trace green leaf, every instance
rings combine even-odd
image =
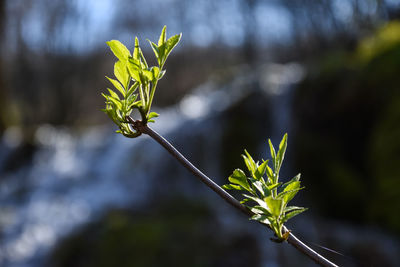
[[[158,61],[158,62],[160,66],[160,60],[159,53],[160,55],[159,51],[158,46],[154,43],[149,40],[147,41],[149,42],[156,57]]]
[[[166,41],[166,32],[167,26],[165,25],[162,30],[158,41],[158,46],[159,46],[163,45]]]
[[[137,37],[135,37],[135,45],[133,53],[133,56],[132,56],[135,60],[140,61],[140,52],[139,41]]]
[[[242,200],[241,199],[240,204],[243,204],[251,200],[248,199],[246,198]],[[240,188],[240,190],[241,190],[241,189]]]
[[[286,150],[287,146],[287,134],[286,132],[282,139],[279,145],[279,149],[277,154],[277,158],[278,166],[276,170],[274,170],[278,173],[282,164]]]
[[[150,119],[154,118],[159,116],[159,114],[155,112],[151,112],[148,116],[147,118]]]
[[[126,98],[128,105],[132,104],[137,98],[138,95],[136,94],[132,94],[130,95]]]
[[[268,196],[269,194],[268,195],[269,191],[265,192],[265,189],[262,183],[263,182],[257,181],[253,181],[255,182],[250,183],[255,186],[258,191],[259,191],[263,198],[264,197],[266,196],[266,192]]]
[[[256,214],[249,219],[253,220],[258,221],[264,224],[269,225],[270,225],[272,220],[274,219],[270,217],[270,216],[258,214]]]
[[[120,123],[116,117],[116,116],[115,112],[111,109],[104,109],[101,111],[104,111],[109,117],[113,122],[119,126],[120,124]]]
[[[269,216],[271,216],[271,213],[265,208],[261,206],[255,205],[257,206],[255,206],[250,209],[253,213],[258,214],[263,214]]]
[[[300,173],[298,174],[289,181],[285,183],[282,185],[283,189],[284,189],[290,184],[293,182],[301,180],[300,179],[301,175]]]
[[[276,188],[282,184],[280,183],[274,183],[276,184],[272,184],[268,186],[268,190],[272,190]]]
[[[221,187],[227,190],[242,190],[242,187],[241,187],[237,185],[229,184],[225,184],[227,185],[224,185]]]
[[[260,180],[265,173],[266,173],[268,165],[266,164],[268,164],[268,160],[264,161],[263,160],[262,164],[259,165],[254,174],[256,179],[259,180]]]
[[[152,71],[145,69],[147,70],[143,70],[142,72],[144,76],[147,81],[153,81],[154,79],[154,73]]]
[[[129,96],[136,90],[139,85],[139,82],[136,82],[132,84],[128,91],[126,95]]]
[[[299,208],[301,209],[297,209],[292,211],[285,214],[282,219],[282,223],[284,223],[295,216],[307,210],[307,208]]]
[[[110,89],[108,89],[109,92],[111,97],[115,98],[116,99],[120,100],[119,96],[112,90]]]
[[[105,93],[101,93],[102,96],[107,100],[106,102],[107,104],[108,98],[110,96],[103,94]]]
[[[122,61],[126,61],[130,55],[130,53],[126,46],[121,43],[120,41],[116,40],[110,40],[112,41],[108,41],[107,44],[110,48],[114,54],[118,59]]]
[[[248,183],[247,178],[245,174],[242,170],[238,169],[236,169],[228,179],[231,183],[239,185],[246,189],[248,191],[250,191],[250,188]]]
[[[275,168],[276,158],[276,153],[273,145],[270,139],[268,139],[268,142],[269,144],[271,157],[274,165],[274,169]]]
[[[119,99],[117,99],[111,96],[109,96],[108,99],[110,101],[116,106],[118,110],[117,111],[122,109],[122,105]],[[122,116],[121,117],[122,119]]]
[[[146,60],[141,49],[139,49],[140,55],[140,60],[143,66],[143,68],[147,69],[148,67],[147,61]]]
[[[158,58],[157,58],[159,62],[159,66],[162,67],[164,65],[166,57],[165,56],[165,51],[166,45],[165,43],[159,46],[158,47]]]
[[[116,80],[113,79],[106,76],[106,77],[114,86],[124,97],[125,95],[125,91],[121,84]]]
[[[257,197],[252,196],[245,194],[243,194],[243,196],[249,199],[254,201],[260,205],[261,206],[267,209],[268,209],[266,202],[261,199]]]
[[[266,171],[267,175],[271,183],[275,182],[274,181],[274,175],[272,170],[267,164]]]
[[[161,80],[159,79],[163,78],[164,74],[165,76],[166,70],[162,70],[159,74],[158,78],[156,79]]]
[[[129,57],[128,60],[128,64],[129,62],[128,66],[131,65],[132,65],[132,67],[137,69],[140,70],[142,69],[141,66],[140,60],[138,60],[132,57]]]
[[[165,62],[167,58],[173,49],[179,42],[181,38],[182,34],[182,33],[175,35],[169,38],[166,43],[166,47],[164,57],[164,62]]]
[[[253,175],[257,167],[256,164],[253,159],[247,151],[248,150],[244,150],[245,154],[246,155],[242,155],[242,156],[247,167],[251,174]]]
[[[161,78],[159,78],[160,74],[160,68],[155,66],[156,67],[153,67],[150,69],[153,74],[153,78],[154,77],[152,81],[154,82],[156,80]]]
[[[293,206],[287,206],[286,208],[285,206],[284,213],[287,213],[294,210],[299,210],[304,209],[303,207]]]
[[[129,73],[134,80],[140,83],[141,83],[140,74],[141,70],[140,67],[140,62],[132,58],[129,58],[128,63],[128,69]]]
[[[278,195],[280,195],[282,196],[285,202],[286,203],[287,203],[296,195],[299,190],[301,190],[300,185],[300,181],[295,181],[286,186],[283,192]]]
[[[297,189],[300,187],[300,183],[302,182],[299,181],[293,181],[287,185],[284,189],[284,193],[285,192]]]
[[[129,103],[128,108],[129,109],[133,109],[133,107],[139,108],[141,103],[141,101],[137,101],[135,102]],[[135,98],[133,100],[134,102],[137,98],[137,96],[135,93]]]
[[[129,74],[127,69],[126,62],[121,61],[117,61],[114,65],[114,75],[123,86],[123,88],[126,88],[128,86],[129,80]]]
[[[275,199],[271,196],[267,196],[269,197],[264,198],[264,200],[266,203],[271,214],[275,217],[279,217],[282,212],[283,208],[283,199]]]
[[[121,122],[125,121],[124,120],[123,116],[121,112],[121,108],[115,110],[117,117],[117,119]]]

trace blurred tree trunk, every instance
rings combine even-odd
[[[255,63],[257,56],[257,45],[256,47],[257,41],[256,39],[257,35],[257,22],[255,18],[255,11],[257,4],[258,0],[246,0],[242,2],[242,9],[244,21],[244,25],[245,35],[243,46],[243,51],[244,61],[251,65]]]
[[[4,131],[5,127],[4,118],[5,110],[5,106],[4,104],[6,100],[5,95],[5,85],[3,77],[3,66],[4,62],[0,58],[0,114],[4,114],[0,117],[0,134]],[[4,44],[3,43],[4,41],[4,37],[5,28],[4,30],[5,20],[5,0],[0,0],[0,44]],[[5,52],[0,50],[0,55]],[[0,47],[4,47],[2,45]]]

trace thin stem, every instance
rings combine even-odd
[[[250,217],[255,214],[249,210],[233,197],[198,169],[189,161],[171,144],[164,138],[155,131],[146,125],[141,124],[129,117],[126,119],[128,119],[133,126],[140,132],[148,135],[151,137],[162,146],[175,158],[185,167],[198,178],[226,201],[234,207],[246,215]],[[321,266],[337,267],[337,265],[331,262],[327,259],[313,250],[302,242],[294,235],[290,232],[288,237],[287,242]],[[285,226],[282,226],[284,234],[289,231]]]
[[[157,78],[152,87],[150,95],[149,104],[147,111],[148,114],[150,112],[152,103],[154,96],[157,86],[158,82],[159,79]],[[159,66],[160,72],[161,74],[164,64],[162,64]]]
[[[158,81],[157,79],[154,83],[154,84],[151,89],[149,100],[149,104],[147,110],[147,115],[150,112],[153,99],[155,92],[158,82]]]
[[[146,125],[142,125],[139,129],[141,132],[149,135],[161,145],[172,155],[185,167],[204,183],[226,201],[233,206],[245,214],[245,215],[250,216],[255,215],[251,211],[244,206],[240,204],[237,200],[208,177],[198,169],[188,160],[173,146],[165,139],[156,132]]]
[[[146,100],[144,95],[142,83],[141,85],[140,83],[139,88],[140,97],[141,99],[143,108],[144,107],[146,107]]]

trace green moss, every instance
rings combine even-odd
[[[395,211],[400,205],[400,180],[398,176],[400,172],[400,93],[400,22],[392,22],[376,32],[373,36],[361,41],[355,52],[342,53],[342,58],[335,61],[334,67],[326,68],[332,57],[322,60],[315,69],[299,87],[296,94],[294,112],[297,132],[294,137],[296,149],[296,168],[302,169],[308,190],[327,216],[358,221],[369,221],[400,233],[400,220]]]
[[[368,37],[361,41],[358,47],[356,54],[357,57],[360,61],[365,62],[380,56],[381,53],[384,53],[389,50],[394,46],[400,44],[400,21],[393,21],[388,23],[379,29],[375,34]]]
[[[388,105],[382,115],[382,120],[376,126],[372,135],[370,147],[371,149],[369,154],[370,160],[371,172],[374,178],[374,187],[377,191],[373,196],[373,204],[370,216],[387,224],[396,229],[400,229],[400,217],[394,212],[400,205],[400,180],[399,178],[400,170],[400,99],[400,94],[392,100],[390,105]]]

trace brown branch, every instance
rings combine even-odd
[[[244,206],[231,195],[213,181],[198,169],[188,160],[171,144],[164,138],[155,131],[148,126],[144,124],[139,121],[136,121],[129,117],[127,119],[135,130],[148,135],[151,137],[162,146],[175,158],[185,167],[198,178],[221,197],[231,205],[242,212],[247,216],[251,217],[255,214]],[[334,264],[324,257],[316,252],[299,240],[296,236],[289,232],[289,236],[287,242],[293,246],[302,253],[306,255],[316,263],[322,266],[337,267],[338,265]],[[284,225],[283,231],[287,232],[288,230]]]

